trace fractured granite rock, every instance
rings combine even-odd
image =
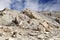
[[[26,9],[22,11],[18,11],[5,8],[4,10],[0,11],[0,40],[60,40],[60,12],[37,12],[30,10]],[[59,17],[58,14],[57,13],[59,13]],[[54,14],[55,13],[57,14]]]

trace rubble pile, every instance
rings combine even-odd
[[[28,9],[22,10],[22,11],[11,10],[11,9],[8,9],[6,8],[4,10],[0,11],[0,40],[60,40],[60,17],[57,15],[57,13],[59,13],[60,16],[60,13],[58,12],[56,13],[56,12],[35,12],[36,11],[28,10]],[[56,15],[55,14],[56,14]]]

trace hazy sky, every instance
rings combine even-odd
[[[26,8],[37,11],[43,11],[41,10],[48,11],[59,11],[60,9],[60,0],[0,0],[0,10],[1,10],[5,8],[10,8],[14,10],[22,10]]]

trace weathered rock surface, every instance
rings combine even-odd
[[[12,10],[5,8],[4,10],[0,11],[0,40],[60,40],[60,12],[37,12],[26,9],[20,12],[18,11]],[[58,14],[57,13],[59,13],[59,17]],[[55,13],[55,14],[54,15],[54,13]]]

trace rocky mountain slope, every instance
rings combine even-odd
[[[51,12],[46,11],[44,12],[45,11],[37,12],[30,10],[27,9],[20,11],[13,10],[5,8],[5,10],[4,8],[1,12],[0,10],[0,40],[60,40],[60,12],[58,11],[59,12],[55,12],[57,11]]]

